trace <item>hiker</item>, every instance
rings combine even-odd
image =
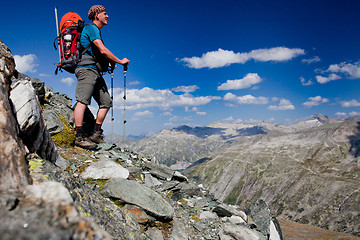
[[[98,143],[103,143],[103,130],[101,128],[108,111],[112,105],[112,100],[108,92],[106,84],[101,74],[101,70],[99,66],[98,62],[105,60],[107,70],[110,63],[112,69],[116,67],[116,63],[126,66],[131,62],[127,58],[119,59],[109,50],[104,45],[101,35],[101,30],[108,22],[108,16],[105,8],[100,5],[93,5],[88,12],[88,17],[94,23],[85,26],[82,31],[80,42],[82,48],[85,49],[90,45],[83,57],[84,59],[88,56],[95,57],[97,63],[87,64],[88,65],[79,64],[75,70],[75,74],[77,78],[76,94],[76,100],[77,102],[74,111],[75,129],[76,127],[75,145],[87,149],[96,149]],[[92,96],[98,104],[99,108],[97,114],[93,134],[89,137],[86,136],[83,127],[84,114],[85,110],[91,101]]]

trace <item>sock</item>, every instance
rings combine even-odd
[[[102,124],[99,124],[95,123],[94,130],[95,131],[100,131],[102,126]]]
[[[83,133],[84,132],[82,126],[76,127],[78,126],[75,126],[76,134],[77,135],[79,135]]]

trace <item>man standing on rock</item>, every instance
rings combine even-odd
[[[75,145],[87,149],[93,149],[97,148],[97,143],[101,143],[104,142],[102,133],[103,131],[101,127],[107,114],[107,113],[112,105],[112,100],[108,92],[106,84],[100,72],[100,70],[95,63],[85,65],[80,63],[75,72],[78,81],[76,88],[76,100],[77,102],[74,111],[75,129],[76,127]],[[102,5],[95,5],[90,8],[88,15],[89,19],[92,20],[93,24],[86,25],[83,29],[80,40],[81,46],[85,49],[90,45],[83,58],[85,59],[85,56],[90,56],[96,59],[102,58],[108,60],[113,68],[116,63],[126,66],[131,62],[127,58],[119,59],[109,50],[104,45],[101,35],[101,30],[103,26],[107,25],[108,17],[106,10]],[[87,106],[90,104],[92,96],[98,104],[99,107],[94,128],[94,132],[89,138],[85,135],[83,127],[84,115]]]

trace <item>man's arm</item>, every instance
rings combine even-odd
[[[118,63],[119,64],[126,65],[130,63],[130,61],[126,58],[124,58],[121,60],[114,55],[110,50],[106,48],[102,41],[99,39],[97,39],[93,41],[93,42],[98,49],[99,49],[100,53],[104,56],[109,60],[112,62]]]

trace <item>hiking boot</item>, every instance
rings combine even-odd
[[[99,144],[101,143],[105,143],[103,135],[102,136],[103,130],[101,129],[98,131],[94,131],[92,135],[91,137],[90,135],[90,140],[94,142],[95,143]]]
[[[77,134],[75,137],[75,146],[77,146],[86,149],[90,150],[94,150],[97,149],[97,144],[93,142],[82,134]]]

